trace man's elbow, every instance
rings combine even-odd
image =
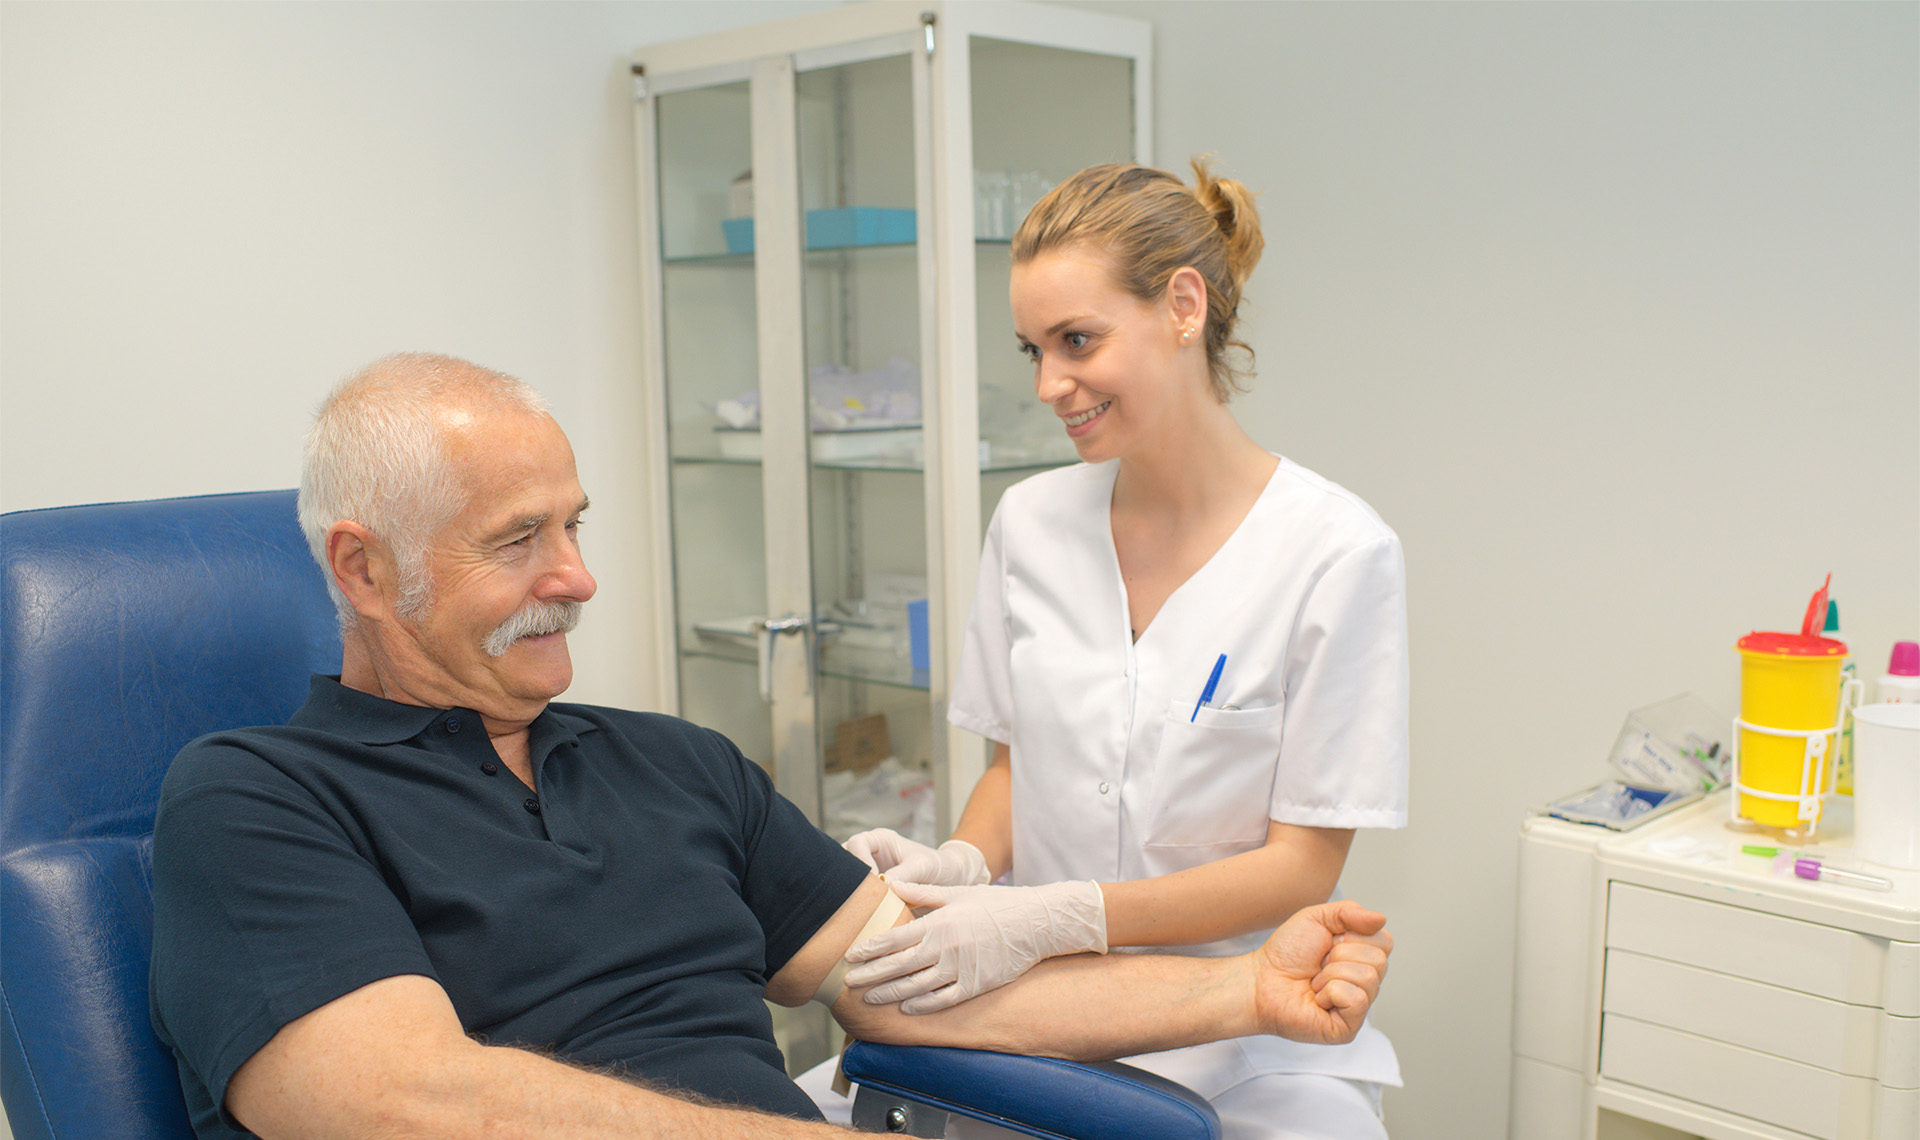
[[[922,1044],[927,1043],[915,1038],[909,1025],[901,1024],[913,1020],[900,1012],[897,1005],[879,1005],[867,1003],[863,998],[864,990],[849,988],[842,991],[830,1008],[832,1015],[846,1033],[857,1040],[889,1044]]]
[[[942,1014],[909,1015],[902,1012],[898,1003],[877,1004],[864,1001],[865,990],[848,988],[830,1007],[834,1017],[848,1034],[858,1040],[884,1044],[909,1045],[971,1045],[952,1026],[953,1019]]]

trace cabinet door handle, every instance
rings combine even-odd
[[[770,703],[773,699],[772,684],[772,663],[776,638],[781,635],[811,630],[812,618],[800,615],[790,614],[784,617],[763,619],[760,623],[761,637],[757,640],[759,687],[762,700]]]

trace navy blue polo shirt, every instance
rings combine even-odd
[[[412,973],[443,986],[467,1031],[490,1044],[519,1045],[762,1110],[817,1119],[812,1103],[787,1079],[763,1000],[765,984],[849,897],[867,868],[814,828],[725,737],[671,717],[555,703],[529,727],[536,795],[500,763],[477,713],[396,704],[315,676],[308,701],[286,726],[217,733],[188,745],[165,776],[154,839],[153,1021],[175,1054],[200,1138],[247,1135],[221,1108],[231,1075],[285,1024],[376,979]]]

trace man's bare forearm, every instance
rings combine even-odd
[[[250,1110],[241,1119],[266,1140],[300,1140],[375,1134],[395,1138],[503,1140],[507,1138],[563,1138],[575,1140],[832,1140],[849,1134],[829,1126],[710,1103],[579,1068],[515,1048],[482,1046],[466,1053],[455,1072],[441,1071],[441,1078],[385,1087],[377,1097],[347,1095],[309,1115],[286,1117]]]
[[[856,1038],[889,1043],[947,1045],[1084,1060],[1103,1060],[1256,1033],[1253,969],[1245,957],[1212,959],[1164,955],[1063,956],[1042,962],[1016,982],[937,1013],[908,1016],[895,1005],[870,1005],[861,1000],[861,991],[848,991],[834,1005],[834,1014]]]
[[[905,1015],[897,1007],[869,1004],[857,990],[840,995],[834,1013],[855,1036],[883,1042],[951,1045],[1088,1060],[1106,1059],[1252,1034],[1270,1034],[1315,1044],[1343,1044],[1359,1033],[1384,978],[1392,943],[1383,916],[1350,900],[1302,908],[1251,954],[1219,959],[1153,954],[1083,955],[1048,959],[1011,984],[934,1014]]]
[[[568,1140],[827,1140],[848,1135],[825,1125],[698,1103],[515,1048],[482,1045],[467,1037],[438,983],[424,977],[404,975],[369,984],[287,1025],[239,1069],[226,1091],[226,1108],[262,1140],[329,1140],[356,1137],[498,1140],[553,1137]]]

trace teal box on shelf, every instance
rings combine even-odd
[[[809,210],[806,215],[806,245],[809,250],[913,243],[917,236],[915,211],[911,209],[866,207]],[[722,220],[723,234],[729,254],[751,253],[754,249],[754,222],[750,217]]]
[[[810,210],[806,217],[807,247],[813,249],[910,243],[916,240],[915,211],[910,209],[862,207]]]

